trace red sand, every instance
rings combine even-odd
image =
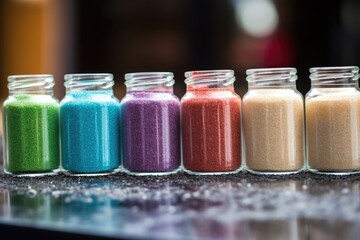
[[[182,100],[182,117],[183,151],[183,164],[186,169],[195,172],[227,172],[237,170],[241,164],[241,133],[240,112],[241,100],[239,96],[235,94],[232,88],[228,89],[206,89],[194,88],[185,95]]]

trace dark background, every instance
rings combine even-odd
[[[126,72],[149,71],[171,71],[175,73],[175,93],[180,97],[185,93],[184,72],[190,70],[221,69],[234,69],[237,77],[236,90],[242,96],[246,91],[245,71],[249,68],[293,66],[297,68],[299,77],[297,84],[299,90],[304,94],[310,89],[309,68],[317,66],[360,65],[360,1],[352,0],[319,1],[309,0],[116,0],[4,0],[0,4],[0,73],[2,100],[7,96],[6,79],[9,74],[51,73],[55,75],[57,83],[56,96],[61,99],[64,95],[63,78],[64,73],[76,73],[109,72],[114,74],[116,80],[115,91],[118,98],[122,98],[125,92],[123,76]],[[269,9],[263,7],[264,3],[272,8],[278,20],[272,28],[262,33],[254,33],[248,30],[239,19],[246,13],[252,17],[247,23],[249,28],[269,22]],[[251,3],[252,10],[248,10]]]

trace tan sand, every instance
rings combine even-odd
[[[360,170],[360,93],[350,89],[342,93],[337,90],[328,94],[315,97],[306,101],[306,118],[308,146],[308,162],[309,168],[322,171],[349,171]]]
[[[252,90],[245,95],[243,101],[243,118],[245,141],[246,163],[248,168],[252,170],[270,172],[284,172],[301,170],[304,166],[304,112],[303,99],[300,95],[289,89],[268,89],[266,90]]]

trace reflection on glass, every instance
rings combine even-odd
[[[51,209],[56,207],[56,202],[54,202],[50,195],[36,194],[38,195],[32,195],[31,191],[29,189],[28,194],[24,193],[19,193],[16,191],[8,191],[8,202],[7,206],[9,211],[9,215],[13,218],[35,220],[43,220],[47,221],[51,219],[51,213],[52,215]]]
[[[8,217],[6,216],[10,215],[8,213],[8,190],[6,189],[0,188],[0,216]]]

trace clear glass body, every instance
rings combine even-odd
[[[125,75],[127,90],[125,97],[121,101],[122,144],[123,162],[123,169],[127,174],[136,175],[163,175],[175,173],[179,170],[180,166],[180,104],[179,100],[173,93],[172,87],[174,83],[173,74],[169,72],[147,72],[143,73],[130,73]]]
[[[187,91],[181,100],[182,143],[183,151],[183,162],[184,170],[190,174],[222,174],[235,173],[240,170],[241,162],[241,117],[240,113],[241,103],[241,97],[235,93],[233,85],[235,79],[233,70],[212,70],[210,71],[194,71],[185,73],[187,87]]]
[[[8,174],[23,176],[38,176],[52,174],[56,173],[59,168],[60,163],[59,150],[59,104],[57,99],[53,95],[54,79],[52,75],[17,75],[8,77],[9,96],[3,104],[4,153],[4,171]]]
[[[120,166],[120,120],[119,122],[120,107],[118,99],[114,96],[112,88],[114,83],[112,74],[67,74],[65,78],[66,95],[60,104],[61,147],[62,159],[62,167],[68,175],[104,175],[116,172]]]
[[[297,78],[295,68],[274,68],[270,69],[253,69],[247,70],[248,91],[243,98],[243,123],[245,142],[246,167],[249,172],[257,174],[280,174],[295,173],[303,170],[304,166],[304,103],[302,95],[296,89],[295,82]]]
[[[312,86],[310,91],[306,94],[306,115],[307,137],[307,164],[309,170],[316,173],[331,174],[345,174],[356,173],[360,171],[360,93],[358,88],[359,68],[350,66],[348,67],[336,67],[314,68],[310,68]]]

